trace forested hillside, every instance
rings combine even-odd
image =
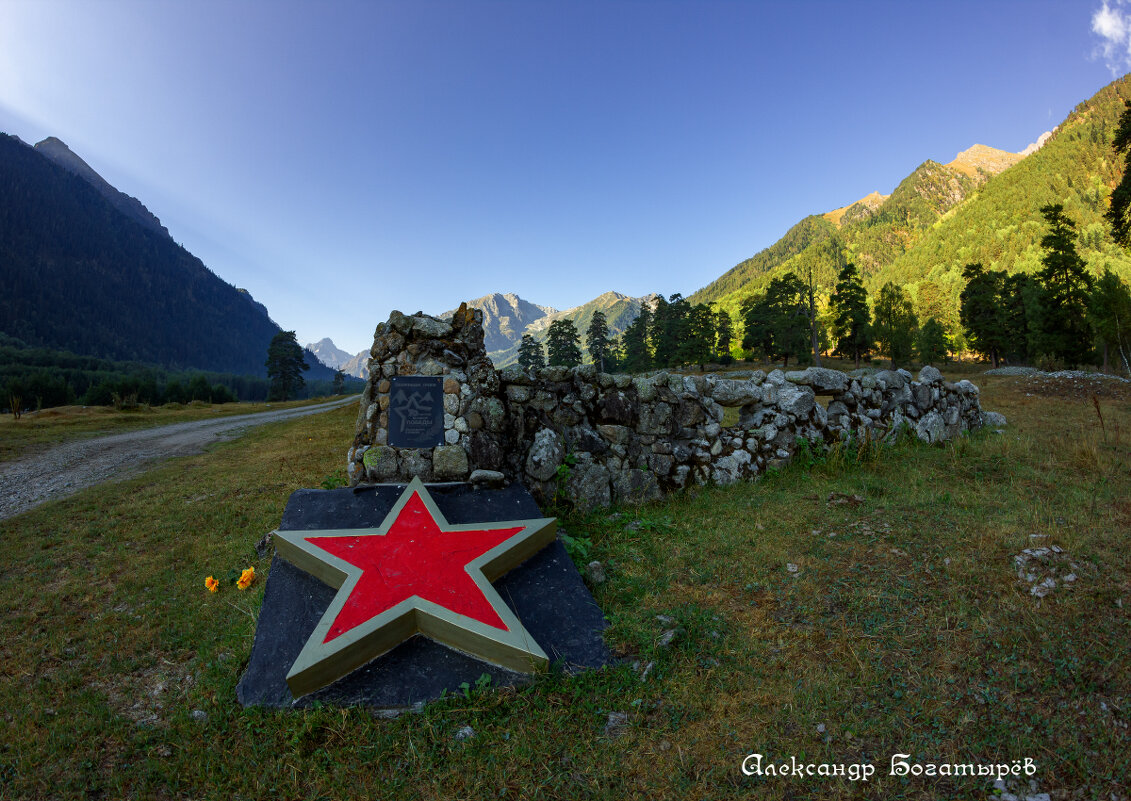
[[[233,374],[265,375],[266,348],[279,329],[251,297],[217,277],[201,261],[166,236],[138,223],[110,204],[96,188],[14,137],[0,134],[0,276],[5,290],[0,294],[0,332],[33,346],[106,359],[143,362],[176,370],[191,368]],[[331,378],[333,373],[310,359],[310,378]]]
[[[775,244],[743,262],[689,298],[694,302],[714,302],[736,317],[743,298],[764,290],[773,278],[792,272],[807,281],[811,272],[820,294],[829,296],[841,265],[855,262],[873,299],[888,280],[903,286],[921,311],[929,311],[953,328],[957,328],[963,265],[982,261],[987,268],[1033,273],[1039,266],[1043,222],[1039,210],[1045,204],[1062,202],[1079,235],[1077,246],[1094,275],[1107,266],[1125,279],[1131,279],[1131,261],[1114,243],[1102,218],[1112,190],[1122,171],[1110,145],[1125,99],[1131,98],[1131,75],[1117,80],[1077,107],[1040,149],[1030,155],[1005,154],[980,167],[973,158],[993,149],[973,147],[947,166],[929,160],[916,169],[880,205],[859,203],[838,211],[839,229],[828,216],[807,216]]]

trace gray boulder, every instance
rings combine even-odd
[[[998,412],[988,411],[983,411],[981,417],[982,425],[994,428],[1001,428],[1007,426],[1007,418],[1002,414]]]

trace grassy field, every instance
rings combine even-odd
[[[1096,399],[1066,384],[985,378],[982,404],[1009,416],[1011,426],[936,448],[904,443],[879,453],[815,455],[757,483],[694,490],[653,505],[564,518],[562,524],[609,572],[594,594],[610,622],[606,639],[623,661],[617,667],[572,678],[549,674],[518,690],[479,689],[389,721],[361,709],[322,708],[294,713],[240,708],[234,693],[250,651],[264,581],[242,592],[229,584],[210,595],[202,582],[253,566],[265,578],[270,558],[257,559],[253,545],[278,523],[289,493],[342,475],[355,412],[350,408],[257,429],[240,439],[126,482],[99,487],[0,524],[0,601],[7,610],[0,639],[0,798],[362,798],[366,799],[591,798],[989,798],[991,779],[888,775],[892,756],[909,753],[908,763],[987,765],[1033,759],[1037,787],[1057,798],[1127,799],[1131,772],[1131,394],[1119,389]],[[874,766],[870,780],[745,776],[740,767],[751,752],[777,763]],[[1057,545],[1063,552],[1031,566],[1033,581],[1019,579],[1014,558],[1025,549]],[[1056,588],[1042,599],[1029,591],[1056,568]],[[659,636],[673,627],[678,636],[666,647]]]
[[[204,419],[306,406],[330,400],[324,397],[304,400],[269,403],[231,403],[214,405],[196,401],[186,404],[168,404],[157,407],[142,406],[135,409],[119,410],[109,407],[65,406],[27,413],[17,420],[11,415],[0,415],[0,462],[14,459],[37,450],[69,441],[125,431]]]

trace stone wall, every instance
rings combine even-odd
[[[848,438],[891,438],[903,426],[928,443],[944,441],[983,424],[977,387],[968,381],[946,382],[935,367],[923,367],[916,381],[907,370],[847,373],[820,367],[797,371],[678,375],[661,372],[645,376],[599,374],[591,365],[572,368],[550,367],[528,373],[515,365],[496,372],[483,349],[481,313],[464,305],[448,321],[396,312],[376,329],[368,383],[361,402],[355,439],[347,457],[351,483],[405,481],[416,475],[427,481],[523,482],[541,502],[563,497],[581,508],[652,499],[692,484],[729,484],[786,464],[797,451],[799,439],[822,444]],[[389,379],[395,375],[431,375],[444,377],[444,444],[431,449],[401,449],[388,446]],[[724,427],[727,408],[737,409],[737,423]]]

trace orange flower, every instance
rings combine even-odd
[[[238,589],[243,590],[250,586],[256,579],[254,567],[250,567],[242,572],[241,575],[237,582]]]
[[[214,593],[218,591],[219,585],[219,581],[212,576],[208,576],[205,581],[205,585],[209,591]]]

